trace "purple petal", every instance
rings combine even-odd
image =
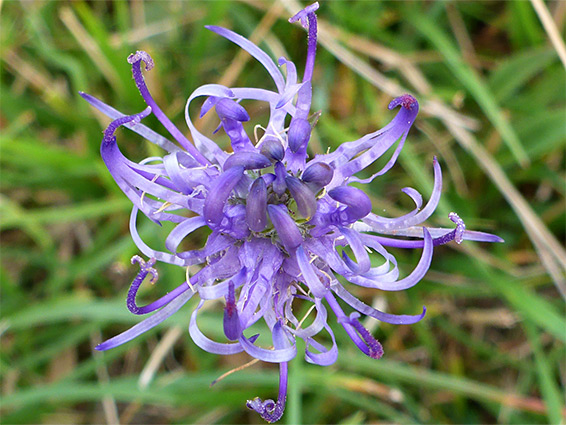
[[[361,276],[345,276],[347,280],[360,286],[376,288],[386,291],[398,291],[407,289],[417,284],[424,276],[429,269],[432,258],[433,248],[433,244],[431,236],[427,229],[424,227],[424,248],[419,262],[411,274],[405,278],[395,282],[387,282],[378,278],[374,279]]]
[[[223,322],[224,332],[226,336],[229,340],[236,341],[239,337],[241,333],[239,317],[237,311],[235,299],[235,295],[234,282],[230,280],[229,285],[228,294],[226,298],[226,304],[224,312]]]
[[[337,359],[338,355],[338,350],[334,334],[331,328],[325,323],[324,327],[331,336],[332,343],[332,347],[328,349],[318,342],[311,338],[307,339],[307,345],[305,353],[305,358],[307,362],[321,366],[329,366],[335,363]],[[312,347],[319,351],[319,353],[315,353],[309,350],[309,347]]]
[[[287,362],[291,360],[295,357],[297,352],[295,343],[285,348],[275,349],[271,350],[262,348],[256,346],[248,339],[242,335],[239,339],[239,341],[244,350],[251,356],[259,360],[272,363],[278,363]]]
[[[357,231],[345,227],[341,227],[340,231],[345,237],[348,243],[348,245],[353,251],[355,256],[358,263],[353,263],[351,260],[346,262],[354,273],[359,274],[363,274],[367,272],[370,268],[371,264],[369,256],[361,239]],[[349,259],[346,255],[345,261],[347,257]],[[345,255],[345,252],[342,253]]]
[[[305,252],[302,246],[299,246],[296,251],[296,257],[300,270],[302,274],[302,279],[309,288],[313,295],[317,298],[323,298],[327,290],[327,289],[316,274],[312,265],[309,261]]]
[[[440,200],[442,189],[442,172],[440,166],[435,156],[433,161],[434,173],[434,184],[432,193],[428,202],[421,211],[415,210],[401,217],[395,218],[384,218],[372,213],[363,219],[364,223],[368,224],[376,231],[382,233],[392,233],[396,235],[404,235],[400,232],[407,228],[421,223],[430,217],[435,210]]]
[[[252,400],[248,400],[246,404],[248,408],[257,412],[265,420],[270,423],[277,422],[282,417],[285,407],[287,390],[288,372],[288,363],[283,361],[280,365],[280,374],[279,391],[277,403],[270,399],[263,401],[258,397]]]
[[[200,151],[211,160],[222,166],[228,154],[218,147],[216,143],[197,130],[190,117],[189,111],[191,102],[196,98],[200,96],[212,96],[220,98],[234,98],[234,92],[223,86],[215,84],[208,84],[198,88],[188,97],[185,107],[185,120],[195,144]]]
[[[203,165],[210,164],[209,162],[181,132],[177,128],[162,111],[156,103],[150,93],[145,83],[141,68],[142,61],[146,64],[145,68],[147,72],[153,68],[153,61],[148,53],[144,51],[138,51],[134,54],[132,54],[128,57],[128,61],[132,66],[132,71],[135,82],[146,104],[151,107],[153,113],[178,143],[186,149],[188,153],[192,155],[197,161]]]
[[[169,234],[166,239],[165,244],[166,247],[170,252],[175,253],[177,252],[177,248],[184,238],[197,229],[198,229],[206,225],[204,218],[197,216],[195,217],[187,218],[181,223],[176,226]]]
[[[275,180],[273,183],[273,189],[277,195],[282,195],[286,191],[287,187],[285,182],[285,178],[287,174],[285,167],[282,162],[276,162],[274,168],[275,176]]]

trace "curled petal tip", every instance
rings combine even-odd
[[[400,105],[406,109],[411,111],[415,109],[415,108],[418,109],[419,105],[417,100],[411,95],[407,94],[398,97],[391,101],[388,107],[390,110]]]
[[[459,217],[457,213],[453,212],[449,213],[449,219],[456,224],[455,234],[454,239],[456,243],[461,244],[464,238],[464,233],[466,229],[466,227],[464,221]]]
[[[133,64],[142,61],[145,63],[145,69],[146,71],[150,71],[154,66],[154,62],[150,55],[147,52],[139,50],[141,51],[138,51],[134,54],[130,54],[127,59],[128,63]]]
[[[306,7],[300,11],[288,20],[291,24],[299,20],[301,20],[301,24],[306,28],[306,24],[305,19],[307,14],[313,13],[319,8],[319,4],[318,2],[314,2],[314,3]]]

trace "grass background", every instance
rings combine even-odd
[[[565,341],[564,289],[566,90],[564,69],[534,6],[541,1],[463,2],[323,2],[319,11],[320,41],[315,76],[313,109],[323,111],[311,148],[318,153],[384,126],[394,116],[386,107],[391,98],[408,91],[418,97],[422,109],[396,167],[369,185],[375,212],[394,217],[411,207],[399,189],[412,185],[428,197],[432,186],[432,156],[437,155],[444,170],[443,200],[429,224],[448,226],[447,212],[458,211],[470,229],[494,232],[506,239],[505,245],[467,243],[436,248],[431,270],[418,286],[397,294],[362,289],[352,290],[363,299],[399,314],[415,314],[426,304],[427,318],[412,327],[365,322],[384,345],[386,355],[377,362],[360,354],[331,317],[341,351],[337,364],[326,368],[306,364],[300,355],[291,364],[289,398],[283,423],[559,423],[564,421]],[[167,115],[184,130],[183,108],[187,96],[202,83],[273,88],[264,70],[237,47],[202,28],[206,24],[223,25],[253,39],[275,57],[285,54],[302,69],[306,52],[305,32],[285,20],[300,7],[299,3],[151,1],[8,1],[0,2],[1,88],[0,136],[1,194],[1,422],[7,423],[263,423],[259,416],[245,408],[245,399],[276,397],[278,377],[273,365],[259,364],[233,374],[211,388],[209,384],[223,373],[250,360],[245,354],[222,358],[202,351],[192,343],[186,330],[194,301],[157,329],[124,346],[102,354],[91,347],[139,321],[126,310],[125,294],[135,271],[128,259],[137,252],[127,229],[130,204],[112,180],[99,156],[101,131],[109,121],[90,108],[76,92],[89,92],[125,113],[139,112],[145,106],[133,83],[126,57],[138,48],[149,51],[157,65],[146,77],[152,93]],[[158,149],[125,129],[117,133],[124,152],[135,161],[157,153]],[[184,271],[160,264],[160,282],[142,293],[149,301],[167,292],[184,279]],[[563,33],[566,1],[551,1],[542,6]],[[203,314],[202,326],[210,335],[219,336],[220,305]],[[415,266],[420,252],[399,251],[395,253],[405,275]],[[156,244],[163,239],[163,231],[150,226],[142,229],[145,238]],[[247,104],[254,123],[266,121],[262,104]],[[164,130],[151,116],[145,123],[163,134]],[[216,126],[214,120],[198,124],[208,132]]]

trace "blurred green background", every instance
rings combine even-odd
[[[385,347],[383,360],[365,359],[330,317],[341,350],[337,364],[326,368],[306,364],[300,354],[291,364],[289,397],[283,423],[515,423],[557,423],[564,420],[565,345],[565,198],[566,85],[564,67],[540,19],[546,16],[563,34],[566,9],[565,1],[433,2],[320,2],[320,42],[314,81],[314,109],[323,111],[312,144],[313,152],[322,152],[382,127],[394,116],[386,107],[393,97],[409,91],[420,100],[421,111],[396,167],[370,185],[376,213],[395,217],[412,207],[400,189],[412,185],[428,198],[432,185],[432,157],[437,154],[444,171],[443,201],[428,224],[448,226],[447,212],[457,211],[470,229],[498,233],[506,244],[450,244],[436,249],[431,270],[419,285],[400,294],[352,288],[363,300],[397,314],[416,314],[426,304],[428,315],[417,325],[403,327],[364,321]],[[276,398],[278,374],[273,365],[258,364],[229,376],[210,389],[213,379],[251,360],[246,354],[224,357],[208,354],[192,344],[186,330],[195,300],[154,331],[110,352],[94,353],[92,346],[140,321],[126,310],[125,295],[136,270],[128,261],[137,251],[128,233],[129,202],[116,186],[98,155],[101,131],[109,122],[78,96],[78,90],[95,95],[128,115],[145,108],[131,77],[127,55],[141,48],[152,54],[157,66],[145,76],[153,95],[169,117],[185,132],[183,110],[187,96],[201,84],[219,82],[231,86],[273,87],[262,67],[232,44],[202,28],[206,24],[223,25],[253,39],[275,58],[285,54],[302,70],[306,51],[306,32],[286,19],[307,3],[150,1],[0,1],[1,89],[0,135],[1,187],[1,423],[262,423],[261,417],[245,408],[247,398]],[[159,264],[160,280],[155,286],[145,285],[140,296],[154,300],[184,280],[184,270]],[[118,139],[125,154],[136,161],[157,153],[159,149],[127,130],[119,130]],[[211,336],[221,335],[221,304],[202,315],[202,328]],[[394,251],[405,276],[416,265],[420,252]],[[164,231],[149,225],[141,230],[147,240],[156,245],[163,241]],[[246,104],[254,122],[265,123],[264,104]],[[152,116],[143,122],[164,135],[164,130]],[[211,133],[217,122],[205,120],[198,125]]]

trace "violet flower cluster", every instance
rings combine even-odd
[[[313,71],[317,44],[317,2],[291,17],[290,22],[299,21],[308,31],[308,49],[304,75],[299,83],[295,64],[282,56],[276,65],[270,57],[247,39],[227,29],[211,25],[207,28],[243,48],[264,66],[275,84],[276,91],[254,88],[230,88],[215,84],[201,86],[189,96],[184,113],[194,144],[165,116],[148,91],[142,72],[143,63],[147,72],[155,65],[147,52],[139,51],[128,58],[135,82],[148,108],[138,114],[125,115],[88,94],[80,93],[90,104],[113,119],[105,131],[100,154],[117,184],[133,203],[129,229],[138,248],[149,260],[136,256],[131,259],[141,267],[127,295],[127,308],[136,315],[153,314],[137,325],[95,347],[102,351],[124,344],[167,319],[197,294],[201,298],[190,319],[189,332],[195,344],[208,352],[227,355],[244,351],[258,360],[280,364],[280,383],[277,401],[254,398],[246,404],[270,423],[282,417],[286,399],[288,362],[297,355],[296,338],[306,341],[305,361],[326,367],[336,361],[338,352],[332,328],[328,324],[328,307],[353,342],[366,355],[377,360],[384,353],[381,345],[359,320],[361,314],[392,324],[414,324],[424,317],[426,309],[416,315],[395,315],[380,311],[357,299],[337,277],[342,276],[349,284],[386,291],[400,291],[418,284],[430,267],[434,247],[453,241],[460,243],[465,239],[490,242],[502,241],[496,235],[467,231],[464,222],[454,213],[449,214],[455,229],[427,228],[421,225],[434,211],[441,195],[442,181],[440,164],[434,159],[434,190],[425,206],[421,195],[413,188],[402,189],[415,203],[414,211],[397,218],[386,218],[373,213],[370,198],[351,183],[367,184],[393,167],[419,110],[418,102],[408,93],[393,100],[388,109],[400,108],[396,116],[388,125],[355,141],[342,144],[335,152],[308,157],[307,148],[314,124],[311,109]],[[147,274],[156,282],[158,272],[152,267],[159,261],[187,268],[187,280],[161,298],[143,307],[137,304],[136,295]],[[123,125],[164,149],[163,157],[150,157],[138,163],[129,160],[120,152],[114,134]],[[195,98],[204,96],[200,116],[215,112],[234,152],[226,152],[197,130],[188,112]],[[224,300],[223,330],[228,342],[213,341],[198,328],[198,314],[207,300]],[[137,217],[140,212],[157,224],[168,221],[176,224],[165,240],[165,251],[149,247],[138,234]],[[252,139],[242,125],[251,119],[241,101],[265,101],[271,115],[260,139]],[[408,276],[401,278],[395,257],[387,251],[388,247],[422,249],[420,261]],[[181,242],[203,226],[211,231],[204,248],[182,251]],[[272,347],[257,346],[258,335],[250,335],[248,329],[262,319],[271,332]],[[390,160],[369,178],[361,179],[355,175],[370,166],[397,143]],[[152,113],[163,124],[177,145],[139,122]],[[295,316],[298,303],[309,303],[315,316],[308,326],[303,326],[303,318]],[[188,276],[189,266],[201,265],[194,275]],[[354,312],[347,315],[342,306],[347,304]],[[376,267],[371,260],[381,258]]]

